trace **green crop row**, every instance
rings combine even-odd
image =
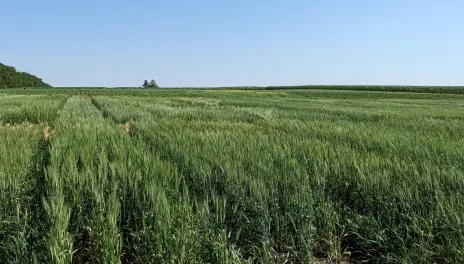
[[[48,146],[43,134],[44,124],[31,125],[31,124],[9,126],[0,126],[0,263],[31,263],[41,259],[46,250],[43,243],[44,231],[46,224],[41,217],[42,200],[41,196],[44,173],[43,168],[47,162],[48,154],[47,150]]]
[[[34,124],[43,123],[51,123],[56,117],[58,109],[64,104],[68,96],[64,95],[55,95],[51,96],[41,95],[19,95],[1,96],[0,94],[0,123],[13,125],[17,124],[28,123]]]

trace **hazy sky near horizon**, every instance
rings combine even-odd
[[[53,86],[138,86],[146,79],[155,79],[161,87],[186,86],[214,86],[330,84],[464,85],[464,1],[454,0],[240,0],[233,1],[205,0],[138,1],[100,0],[61,1],[57,0],[27,0],[5,1],[0,4],[0,62],[34,74]]]

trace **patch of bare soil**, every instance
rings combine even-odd
[[[120,126],[126,134],[129,134],[130,132],[130,123],[128,122],[124,123],[126,124],[121,124]]]
[[[50,126],[49,128],[48,126],[44,128],[43,133],[44,139],[45,141],[49,141],[51,137],[51,131]]]

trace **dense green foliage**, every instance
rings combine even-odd
[[[286,263],[311,263],[315,258],[383,263],[462,263],[464,259],[464,102],[462,95],[372,92],[362,91],[277,90],[269,91],[216,90],[140,91],[119,89],[111,90],[80,90],[8,91],[0,95],[0,263]]]
[[[45,83],[39,78],[35,76],[25,72],[18,72],[14,67],[5,65],[0,62],[0,89],[2,88],[35,87],[49,87],[51,86]]]

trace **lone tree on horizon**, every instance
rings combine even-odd
[[[146,88],[159,88],[159,87],[153,78],[150,83],[146,80],[144,80],[144,82],[143,87]]]

